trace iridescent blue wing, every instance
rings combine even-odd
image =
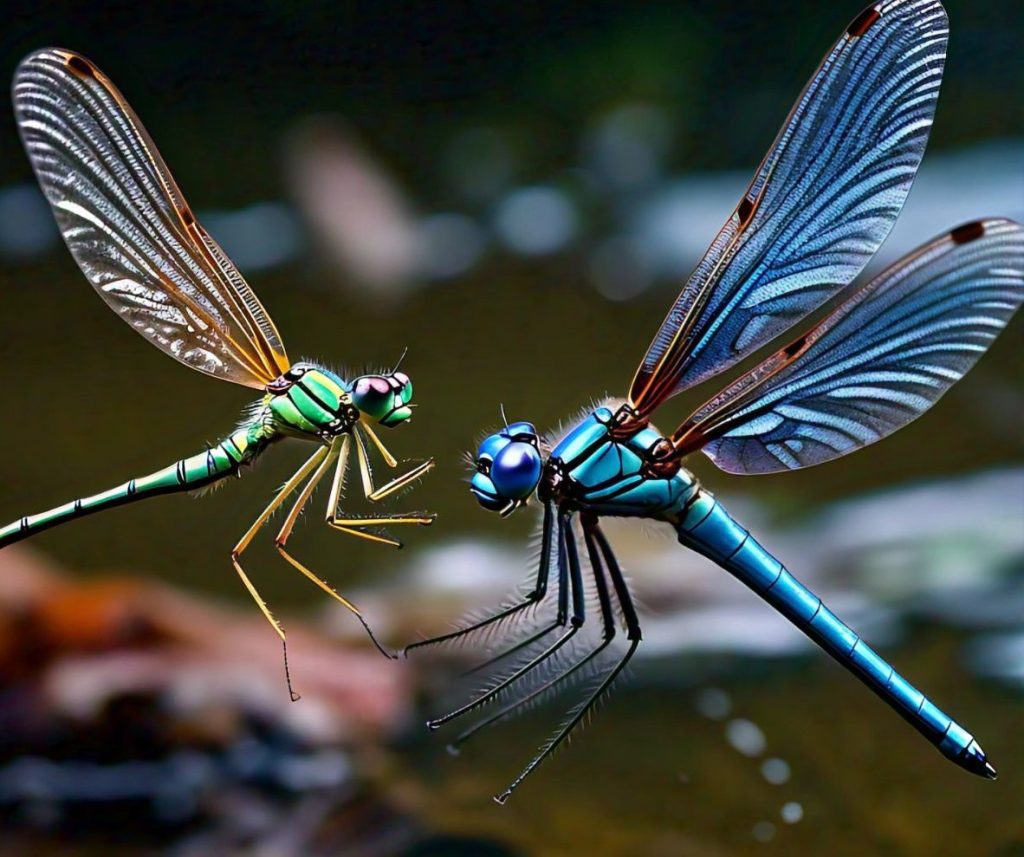
[[[975,364],[1024,300],[1024,228],[1010,220],[994,219],[965,224],[908,255],[855,293],[815,327],[761,363],[695,412],[672,437],[680,457],[701,448],[719,468],[731,473],[756,474],[795,469],[825,462],[882,439],[922,414]]]
[[[842,35],[805,88],[739,204],[687,282],[651,344],[633,380],[628,399],[645,417],[672,395],[723,370],[775,337],[852,281],[885,239],[907,196],[927,142],[941,80],[948,32],[945,13],[938,0],[887,0],[865,10]]]

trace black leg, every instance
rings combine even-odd
[[[462,674],[463,678],[479,673],[488,671],[499,662],[517,653],[527,649],[542,639],[560,628],[564,628],[567,620],[570,594],[568,581],[569,569],[565,551],[564,538],[564,522],[560,513],[557,523],[558,530],[557,591],[557,609],[555,618],[549,623],[536,632],[490,657]],[[548,514],[551,508],[550,504],[546,504],[545,523],[545,533],[550,532]],[[549,536],[542,548],[549,557],[551,539]],[[545,574],[545,590],[547,578]]]
[[[573,638],[585,622],[585,600],[583,590],[582,574],[574,538],[571,532],[568,513],[560,511],[558,519],[559,554],[559,578],[560,584],[558,616],[555,621],[564,628],[566,621],[571,588],[572,606],[573,610],[568,629],[554,642],[540,653],[489,689],[462,706],[445,715],[427,722],[429,728],[436,729],[450,721],[464,715],[489,702],[553,656]],[[568,571],[570,586],[565,586],[565,578]]]
[[[416,642],[405,647],[404,652],[406,658],[412,649],[448,642],[461,638],[494,624],[509,619],[527,608],[540,602],[546,594],[550,567],[550,557],[552,537],[554,526],[552,507],[550,503],[545,503],[542,530],[541,554],[538,569],[537,579],[534,588],[528,593],[523,601],[510,606],[494,615],[452,632]]]
[[[448,746],[450,752],[457,753],[462,744],[474,735],[491,725],[513,716],[556,686],[568,680],[600,655],[614,639],[616,632],[616,622],[611,602],[608,583],[600,554],[591,531],[595,519],[584,517],[583,522],[584,536],[587,547],[599,603],[602,622],[602,639],[598,645],[564,671],[543,682],[524,696],[504,706],[498,711],[479,721],[459,734]]]
[[[632,657],[642,637],[637,614],[620,568],[608,543],[598,525],[594,523],[591,531],[610,575],[627,629],[627,638],[630,642],[628,649],[614,667],[575,711],[569,719],[513,781],[504,792],[495,797],[496,802],[503,805],[515,790],[568,736],[602,695],[607,691]]]
[[[610,574],[623,615],[627,630],[627,638],[631,641],[638,642],[643,638],[637,613],[622,572],[607,540],[599,526],[595,524],[593,528],[593,535],[599,547]]]

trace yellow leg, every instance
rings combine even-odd
[[[428,472],[434,465],[433,460],[428,460],[421,463],[408,472],[397,477],[379,488],[375,488],[373,484],[372,470],[364,443],[357,427],[354,434],[364,493],[368,500],[376,502],[405,487]],[[397,464],[392,456],[387,451],[373,432],[364,423],[362,427],[376,444],[387,462],[393,467]]]
[[[361,530],[351,527],[335,525],[329,521],[329,525],[334,529],[340,532],[373,542],[387,545],[393,547],[402,548],[404,544],[400,541],[391,537]]]
[[[346,436],[340,451],[333,481],[326,519],[326,523],[335,530],[367,540],[400,548],[403,543],[389,536],[365,531],[367,527],[410,524],[431,525],[436,516],[426,513],[379,515],[347,515],[340,513],[339,507],[344,476],[348,464],[349,440]],[[426,462],[380,489],[374,489],[369,462],[364,443],[358,433],[353,433],[365,493],[370,500],[377,500],[414,480],[433,466],[433,462]]]
[[[295,701],[300,698],[293,690],[288,667],[286,634],[279,620],[275,617],[239,562],[240,557],[259,530],[282,504],[322,461],[328,454],[327,447],[320,447],[286,483],[230,552],[232,563],[241,580],[263,614],[281,639],[283,648],[286,680],[291,699]]]
[[[371,439],[389,467],[394,468],[397,466],[397,461],[392,454],[388,451],[372,428],[368,421],[364,420],[360,422],[363,429]]]
[[[294,528],[297,519],[316,487],[332,464],[335,457],[338,459],[331,491],[331,502],[335,501],[339,498],[348,447],[348,438],[341,438],[332,444],[329,455],[323,459],[297,499],[275,540],[278,551],[285,560],[336,601],[358,618],[371,640],[380,652],[389,658],[396,658],[396,655],[386,650],[379,642],[358,608],[321,578],[292,556],[285,548]]]
[[[435,519],[431,514],[415,514],[392,516],[354,516],[346,518],[331,518],[326,522],[333,527],[339,528],[369,526],[380,526],[410,524],[431,525]]]

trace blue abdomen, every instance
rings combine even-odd
[[[952,761],[971,772],[990,779],[995,777],[995,770],[973,736],[912,685],[823,604],[820,598],[802,584],[745,529],[731,517],[721,504],[707,491],[698,488],[674,521],[680,542],[709,558],[731,573],[795,625],[886,702]]]

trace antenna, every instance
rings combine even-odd
[[[403,350],[398,360],[395,364],[391,370],[391,374],[394,374],[399,368],[405,358],[408,351],[407,345]]]
[[[499,405],[501,417],[506,429],[509,427],[508,424],[507,417],[506,417],[503,403],[500,403]]]

